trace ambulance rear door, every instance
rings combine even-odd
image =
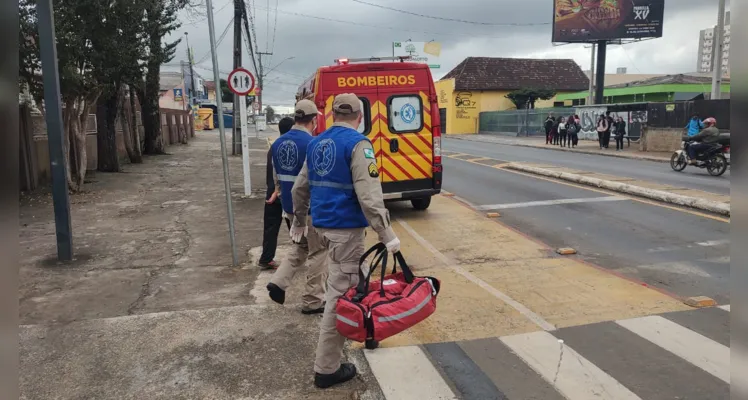
[[[384,193],[401,193],[433,188],[433,170],[432,166],[433,154],[429,92],[430,75],[426,69],[407,69],[377,72],[385,78],[378,78],[377,116],[372,118],[379,121],[381,156],[381,176]]]

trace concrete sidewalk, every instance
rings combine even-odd
[[[20,216],[20,385],[23,399],[79,398],[94,399],[325,399],[377,398],[380,393],[358,351],[350,356],[362,370],[361,377],[341,387],[325,391],[316,390],[311,383],[319,316],[302,316],[299,304],[302,281],[289,292],[286,308],[266,303],[264,288],[254,288],[259,275],[256,263],[262,239],[267,142],[268,130],[258,140],[251,133],[250,150],[254,198],[244,198],[241,157],[229,158],[240,265],[232,268],[218,131],[201,131],[188,144],[168,147],[169,156],[147,157],[142,165],[125,165],[123,173],[92,175],[84,193],[71,196],[76,260],[68,264],[57,264],[51,197],[43,192],[22,198]],[[281,231],[278,260],[282,259],[288,233]]]
[[[620,152],[615,151],[615,141],[611,139],[611,148],[600,150],[597,140],[579,140],[577,147],[573,148],[561,147],[557,145],[553,145],[545,144],[545,138],[540,136],[532,137],[515,137],[487,134],[476,134],[474,135],[449,135],[446,137],[456,139],[480,142],[494,143],[507,145],[537,148],[561,151],[599,155],[659,162],[669,162],[671,154],[670,152],[643,152],[638,150],[639,147],[637,143],[632,143],[630,148],[624,141],[624,150]]]

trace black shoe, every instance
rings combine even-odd
[[[320,307],[315,309],[302,309],[301,312],[302,314],[307,315],[311,315],[324,313],[325,307],[325,303],[322,303],[324,304]]]
[[[285,291],[280,288],[276,285],[272,283],[268,283],[266,287],[269,292],[269,297],[274,301],[279,304],[284,304],[285,300]]]
[[[334,385],[346,382],[352,379],[356,376],[356,366],[350,363],[343,363],[335,373],[331,374],[323,374],[315,373],[314,383],[317,388],[328,388]]]
[[[371,339],[366,339],[365,344],[365,348],[369,350],[373,350],[378,348],[379,346],[379,342],[375,340]]]

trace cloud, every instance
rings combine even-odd
[[[280,1],[275,25],[275,1],[245,0],[254,17],[258,48],[274,52],[273,56],[262,56],[266,71],[280,63],[267,77],[263,92],[265,104],[292,105],[297,86],[320,66],[333,64],[334,59],[390,55],[392,41],[437,41],[442,43],[441,70],[433,72],[437,79],[468,56],[550,58],[572,58],[586,71],[590,67],[590,50],[579,44],[554,46],[551,41],[552,0],[465,0],[458,2],[367,0],[381,5],[424,14],[479,22],[537,24],[532,26],[489,26],[437,20],[399,13],[346,0]],[[717,20],[717,0],[666,0],[664,32],[662,38],[619,46],[609,46],[606,67],[607,72],[614,72],[617,67],[627,67],[630,73],[681,73],[695,71],[699,31],[714,26]],[[182,18],[185,23],[199,20],[190,26],[186,24],[171,35],[179,38],[186,30],[198,60],[209,52],[208,27],[203,15]],[[220,35],[233,17],[233,0],[215,0],[214,4],[216,36]],[[233,27],[228,32],[218,49],[219,70],[226,72],[232,69]],[[196,69],[204,78],[212,80],[210,57]],[[242,48],[245,67],[252,69],[247,47],[243,43]],[[181,43],[175,63],[184,58],[186,47]]]

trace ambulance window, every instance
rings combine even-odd
[[[357,129],[358,132],[364,135],[368,135],[371,130],[371,117],[370,112],[371,108],[368,99],[364,97],[359,97],[360,101],[360,105],[363,115],[362,121]]]
[[[388,98],[388,114],[390,130],[394,133],[407,133],[420,131],[423,127],[423,110],[421,98],[417,95],[398,95]]]

